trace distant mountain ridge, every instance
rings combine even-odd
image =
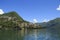
[[[40,23],[41,26],[43,27],[52,28],[56,29],[60,29],[60,18],[56,18],[56,19],[51,20],[48,22],[44,23]]]

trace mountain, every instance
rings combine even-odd
[[[0,16],[0,30],[1,28],[4,29],[18,29],[22,26],[19,24],[24,23],[29,23],[29,22],[24,20],[21,16],[17,15],[19,14],[14,11],[11,12],[5,13],[1,15]]]
[[[56,19],[51,20],[48,22],[45,23],[41,23],[39,24],[43,27],[47,27],[45,28],[51,31],[51,30],[55,31],[53,30],[58,31],[60,30],[60,18],[56,18]]]
[[[5,13],[1,16],[4,16],[15,17],[19,20],[22,21],[24,21],[23,18],[18,15],[19,14],[14,11],[11,12]]]
[[[41,22],[43,23],[39,23],[42,27],[46,27],[47,23],[48,22]]]
[[[50,27],[55,26],[60,26],[60,18],[55,18],[57,19],[51,20],[49,22],[48,21],[46,26]]]
[[[56,18],[56,19],[49,21],[46,26],[49,28],[51,28],[58,29],[59,31],[60,27],[60,18]]]
[[[47,22],[39,23],[42,27],[49,27],[56,26],[60,26],[60,18],[56,18],[56,19],[51,20]]]

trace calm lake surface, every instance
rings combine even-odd
[[[0,30],[0,40],[60,40],[60,31],[58,31],[54,29],[24,29],[19,31],[15,31],[7,30],[9,31],[5,30]]]

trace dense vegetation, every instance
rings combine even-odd
[[[16,12],[12,11],[13,12],[9,12],[2,15],[0,15],[0,29],[15,29],[13,28],[18,26],[18,23],[23,22],[28,22],[24,20],[23,21],[22,17],[19,16]],[[9,19],[10,17],[10,21]]]
[[[19,20],[21,21],[25,21],[22,19],[23,18],[19,16],[18,13],[17,13],[14,11],[10,12],[9,12],[2,15],[2,16],[6,16],[15,17]]]

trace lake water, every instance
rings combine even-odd
[[[0,40],[60,40],[60,31],[58,31],[54,29],[24,29],[19,31],[15,31],[7,30],[9,31],[5,30],[0,30]]]

